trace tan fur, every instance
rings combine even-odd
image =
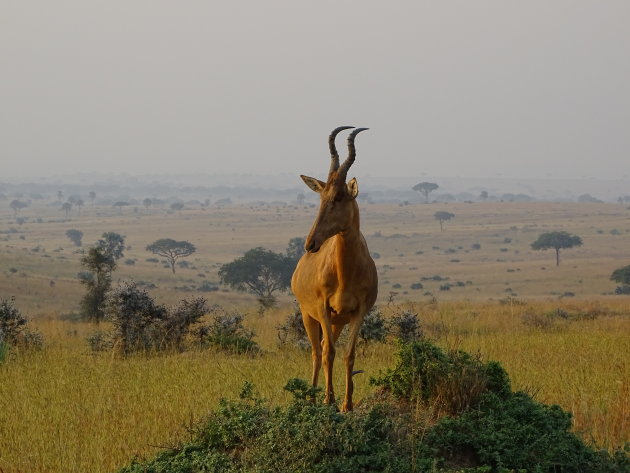
[[[345,184],[345,172],[338,173],[333,165],[327,183],[302,175],[303,180],[311,189],[320,194],[320,210],[307,239],[305,247],[307,251],[299,261],[292,279],[292,290],[299,303],[305,327],[311,343],[313,367],[312,382],[316,386],[320,369],[323,363],[326,384],[325,393],[325,403],[335,403],[332,381],[332,373],[335,354],[335,344],[344,326],[349,324],[350,332],[345,356],[346,374],[346,391],[342,411],[352,411],[353,382],[352,378],[355,356],[355,348],[363,318],[375,303],[377,295],[377,276],[375,264],[370,255],[364,238],[360,231],[359,209],[355,199],[358,194],[356,178]],[[354,132],[349,139],[350,154],[354,153]]]

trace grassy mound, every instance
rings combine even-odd
[[[256,397],[252,384],[245,384],[238,400],[222,400],[217,408],[197,429],[191,443],[164,451],[150,462],[135,462],[123,469],[120,473],[275,472],[481,472],[579,473],[583,472],[630,473],[630,459],[622,451],[612,455],[592,449],[570,431],[571,415],[556,406],[542,405],[523,392],[511,392],[508,377],[499,364],[484,362],[461,351],[447,353],[426,340],[400,346],[397,366],[372,382],[379,387],[373,397],[352,413],[340,414],[335,407],[312,401],[320,393],[302,380],[292,379],[285,388],[293,393],[293,401],[286,406],[272,407]]]

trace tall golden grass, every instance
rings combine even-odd
[[[189,427],[214,408],[220,397],[236,397],[244,381],[252,381],[261,396],[276,404],[287,400],[282,388],[291,377],[309,378],[310,374],[310,354],[290,347],[278,347],[275,327],[291,310],[287,307],[267,312],[264,316],[250,315],[246,324],[256,332],[265,353],[256,357],[231,355],[211,350],[203,350],[122,358],[109,353],[91,354],[84,338],[95,328],[86,324],[52,320],[36,323],[48,341],[42,351],[14,353],[0,368],[0,468],[5,472],[111,472],[138,456],[150,456],[165,447],[187,439]],[[450,302],[409,304],[405,308],[419,314],[425,334],[447,348],[463,349],[501,362],[510,374],[514,388],[529,391],[541,402],[558,404],[573,413],[575,430],[588,442],[602,448],[612,449],[629,441],[630,363],[627,356],[630,331],[630,309],[622,301],[599,304],[584,301],[570,305],[550,301],[517,305],[490,303]],[[356,377],[356,393],[359,400],[370,395],[369,377],[392,365],[395,349],[392,344],[375,343],[361,348],[357,363],[367,373]],[[544,318],[552,314],[550,323],[542,326],[529,323],[531,315]],[[339,391],[343,388],[342,369],[338,360],[335,385]],[[559,308],[576,317],[553,317]],[[402,308],[390,306],[382,308],[386,315]]]

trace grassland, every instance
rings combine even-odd
[[[127,463],[134,455],[146,456],[187,436],[187,426],[203,417],[222,396],[235,397],[245,379],[253,381],[261,395],[277,404],[287,400],[281,386],[291,377],[309,377],[310,354],[277,345],[276,327],[290,311],[292,296],[282,296],[279,307],[259,317],[253,296],[223,290],[206,294],[211,302],[249,313],[246,324],[255,331],[265,353],[258,357],[236,356],[206,350],[122,359],[108,354],[91,354],[84,339],[95,327],[63,319],[76,310],[83,290],[78,281],[80,248],[73,246],[64,234],[70,227],[84,231],[84,246],[93,243],[105,230],[125,234],[128,247],[113,279],[143,281],[157,286],[151,293],[158,301],[169,304],[192,295],[203,281],[217,282],[216,269],[256,245],[282,252],[290,238],[306,234],[316,210],[307,206],[261,204],[184,210],[180,214],[158,209],[117,209],[87,206],[68,220],[57,207],[39,205],[21,211],[28,220],[19,226],[8,208],[0,217],[0,297],[16,296],[16,305],[45,336],[46,343],[42,351],[13,353],[0,369],[0,468],[5,472],[109,472]],[[612,270],[630,263],[630,211],[623,206],[608,204],[498,203],[452,204],[422,205],[362,205],[362,226],[380,272],[379,304],[387,315],[403,306],[419,314],[425,333],[443,346],[481,353],[485,358],[499,360],[507,368],[516,389],[526,389],[542,402],[557,403],[574,414],[576,432],[600,447],[612,449],[630,440],[630,298],[611,295],[616,285],[608,279]],[[175,276],[160,263],[147,261],[146,245],[163,236],[192,242],[197,248],[188,268],[178,268]],[[357,378],[357,399],[370,395],[368,377],[391,365],[394,349],[389,343],[364,346],[357,363],[367,374]],[[551,252],[535,252],[528,247],[540,232],[562,229],[582,236],[584,246],[564,251],[558,268]],[[442,232],[433,215],[439,209],[456,214]],[[453,285],[447,292],[439,288],[446,283]],[[335,385],[341,390],[343,383],[339,375]],[[419,281],[423,289],[410,289]]]

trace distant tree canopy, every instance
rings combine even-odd
[[[451,219],[455,217],[456,216],[452,213],[445,211],[439,211],[434,213],[434,218],[439,221],[441,231],[443,231],[443,222]]]
[[[118,201],[113,204],[113,207],[118,207],[120,213],[122,214],[122,207],[131,205],[128,202],[124,201]]]
[[[105,255],[116,261],[124,256],[123,252],[125,248],[124,238],[125,237],[115,232],[106,232],[102,234],[102,238],[97,241],[96,246],[101,249],[102,249]]]
[[[287,247],[286,252],[287,257],[294,261],[296,264],[305,252],[304,245],[305,247],[305,238],[301,237],[293,237],[289,242]]]
[[[64,202],[61,208],[65,213],[67,219],[72,208],[72,203],[70,202]]]
[[[21,209],[28,207],[28,203],[25,202],[17,199],[14,200],[13,199],[9,205],[9,207],[15,212],[13,213],[17,216]]]
[[[189,256],[195,252],[196,248],[192,243],[185,241],[178,241],[168,238],[167,238],[157,240],[146,247],[146,250],[163,257],[169,262],[173,273],[175,273],[175,264],[178,259]]]
[[[184,208],[184,203],[180,202],[176,202],[172,204],[171,203],[170,209],[171,207],[171,210],[179,212],[181,215],[181,210],[185,209]]]
[[[429,198],[429,193],[439,188],[438,184],[429,182],[422,182],[417,184],[412,187],[413,190],[419,192],[424,195],[425,199],[425,203],[426,201],[428,204]]]
[[[79,230],[75,229],[68,229],[65,234],[76,246],[81,246],[82,242],[83,232]]]
[[[565,231],[556,231],[554,232],[550,232],[539,235],[538,239],[531,244],[531,248],[535,250],[539,250],[554,249],[556,252],[556,266],[558,266],[560,261],[560,250],[565,249],[572,248],[576,246],[580,246],[583,244],[582,240],[579,236],[571,234]]]
[[[295,264],[292,258],[261,247],[248,250],[243,256],[221,266],[218,274],[222,283],[228,285],[237,291],[247,291],[257,296],[259,301],[263,307],[272,307],[276,301],[274,293],[278,291],[283,292],[289,288]]]

